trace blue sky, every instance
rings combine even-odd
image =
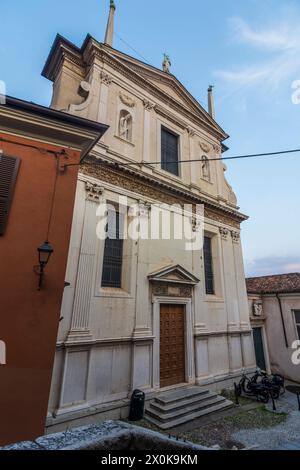
[[[300,80],[300,5],[298,1],[282,0],[192,0],[185,2],[177,0],[153,0],[149,1],[131,0],[116,0],[117,5],[114,47],[161,68],[162,54],[166,51],[172,58],[172,71],[201,103],[206,105],[206,91],[209,84],[215,84],[217,122],[230,134],[228,155],[274,151],[300,147],[300,106],[291,102],[293,80]],[[227,178],[235,190],[242,211],[250,216],[250,220],[243,224],[243,246],[247,275],[255,275],[300,271],[299,235],[300,231],[299,205],[300,199],[300,154],[289,156],[228,162]],[[50,105],[52,85],[40,75],[43,66],[57,31],[79,46],[88,32],[102,42],[106,25],[109,0],[86,0],[82,2],[67,0],[1,0],[0,61],[0,79],[6,82],[8,94],[45,105]],[[130,44],[140,55],[125,44]]]

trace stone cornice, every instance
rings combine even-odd
[[[234,227],[239,230],[241,221],[247,220],[248,217],[241,213],[232,209],[220,205],[212,201],[180,188],[176,188],[174,185],[163,182],[150,175],[146,175],[139,171],[128,167],[122,167],[115,163],[106,161],[105,166],[100,164],[99,158],[89,157],[81,167],[81,173],[91,176],[101,181],[114,182],[115,185],[169,204],[194,204],[192,203],[204,204],[205,208],[205,216],[224,224]]]
[[[86,65],[84,63],[82,55],[81,50],[61,36],[57,35],[50,52],[42,72],[42,76],[52,81],[54,81],[63,63],[67,59],[74,64],[84,69]]]

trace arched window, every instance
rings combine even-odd
[[[202,178],[208,181],[210,181],[210,165],[209,160],[207,156],[203,155],[201,158],[202,162],[201,166],[202,172]]]
[[[120,113],[119,124],[119,137],[130,142],[132,141],[132,118],[131,114],[127,111],[123,109]]]

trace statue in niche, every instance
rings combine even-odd
[[[122,110],[120,114],[119,127],[119,137],[130,142],[132,141],[132,117],[130,113],[128,111]]]
[[[208,181],[210,181],[210,166],[208,158],[206,156],[202,156],[201,161],[202,159],[202,178]]]

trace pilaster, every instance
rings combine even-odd
[[[107,116],[108,104],[109,92],[109,88],[112,82],[112,77],[103,70],[102,70],[99,75],[100,79],[100,94],[99,105],[98,118],[98,122],[103,122],[101,123],[107,124]]]
[[[94,264],[96,252],[97,240],[96,230],[97,222],[97,218],[96,213],[98,204],[103,193],[103,188],[95,184],[87,182],[85,187],[86,191],[86,200],[84,221],[78,268],[76,285],[74,302],[72,316],[71,329],[68,335],[67,342],[78,342],[92,339],[92,335],[89,328],[90,310],[90,306],[92,295],[92,289],[94,273]]]

